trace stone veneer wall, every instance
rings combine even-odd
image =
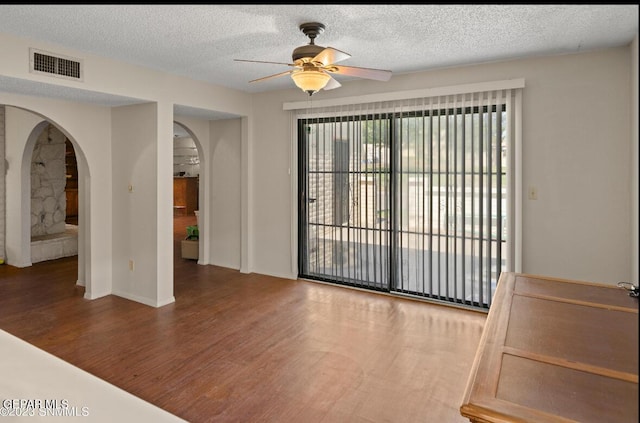
[[[5,139],[5,107],[0,105],[0,258],[3,263],[6,259],[6,249],[5,245],[6,233],[6,162]]]
[[[66,178],[66,166],[65,157],[66,147],[65,143],[66,139],[65,135],[52,125],[49,125],[42,133],[35,144],[32,156],[31,183],[31,237],[63,233],[66,228],[65,222],[66,212],[66,196],[65,192]]]

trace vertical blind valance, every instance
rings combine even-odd
[[[339,110],[339,106],[347,106],[354,107],[357,105],[386,104],[390,107],[395,107],[397,102],[407,102],[411,100],[447,96],[452,96],[461,95],[468,96],[500,90],[512,90],[524,88],[525,84],[522,78],[515,79],[458,85],[414,90],[372,94],[368,95],[346,97],[331,99],[324,99],[318,100],[310,97],[307,101],[289,102],[283,103],[283,110],[288,110],[295,111],[299,114],[308,113],[312,111],[317,112],[329,112],[332,110]]]

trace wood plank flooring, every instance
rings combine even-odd
[[[44,262],[22,269],[0,265],[0,328],[190,422],[436,422],[466,422],[458,411],[487,314],[307,281],[294,281],[211,266],[201,266],[180,257],[179,241],[186,236],[186,224],[193,224],[196,218],[175,218],[175,303],[157,309],[112,295],[91,301],[83,299],[83,288],[75,286],[77,259],[73,257]]]

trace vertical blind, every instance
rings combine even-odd
[[[473,307],[488,309],[500,272],[512,269],[514,184],[514,89],[498,90],[298,110],[296,115],[298,166],[298,274],[302,277],[415,296]]]

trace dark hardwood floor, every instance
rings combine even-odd
[[[175,218],[175,303],[157,309],[115,296],[85,301],[82,288],[75,286],[77,259],[73,257],[39,263],[23,269],[0,265],[0,328],[190,422],[466,422],[458,411],[487,314],[312,282],[288,280],[213,266],[204,266],[180,257],[180,240],[186,236],[186,226],[195,223],[195,217]]]

